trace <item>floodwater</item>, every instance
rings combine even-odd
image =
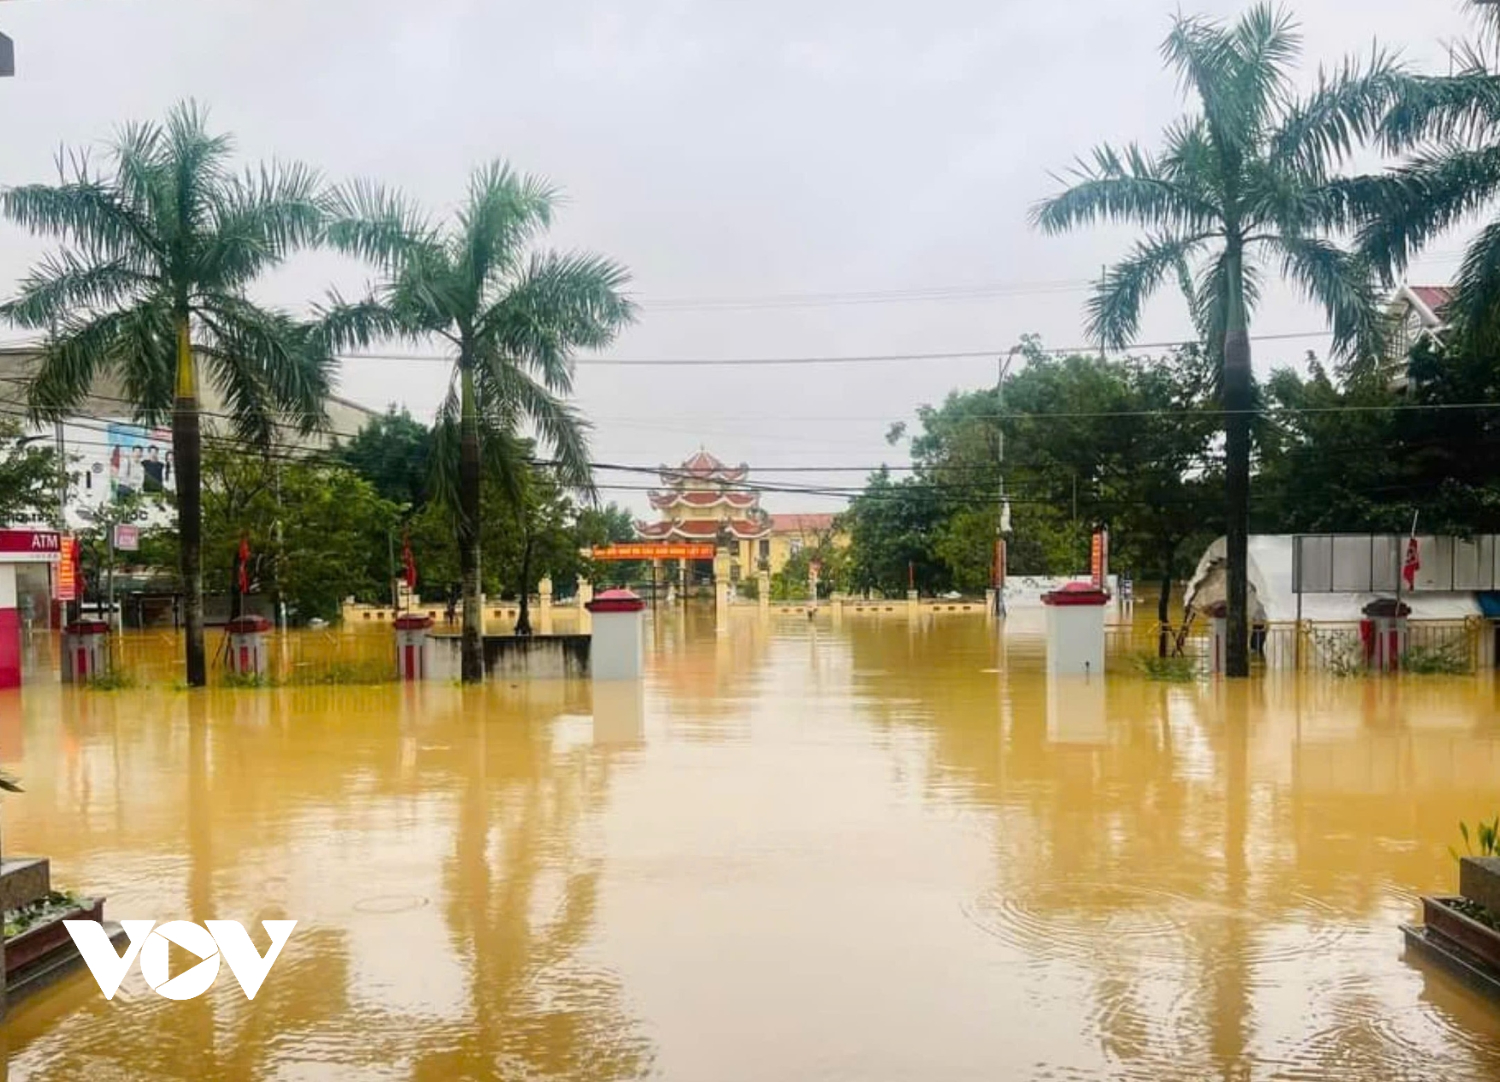
[[[135,968],[109,1003],[85,971],[17,1007],[2,1027],[10,1079],[672,1079],[676,1080],[1489,1079],[1500,1077],[1500,1007],[1403,955],[1399,925],[1415,916],[1418,894],[1454,888],[1456,824],[1500,810],[1500,692],[1492,678],[1277,679],[1169,686],[1115,674],[1106,684],[1047,686],[1035,627],[1016,617],[1002,644],[982,619],[805,621],[738,615],[726,635],[691,613],[651,629],[643,690],[550,684],[245,690],[75,692],[37,683],[0,702],[0,758],[28,787],[2,804],[5,851],[51,856],[56,883],[109,896],[109,917],[244,921],[290,917],[299,923],[256,999],[248,1002],[226,967],[203,998],[174,1003],[151,992]]]

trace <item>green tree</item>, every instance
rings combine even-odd
[[[234,591],[240,539],[247,541],[252,557],[246,569],[251,591],[286,603],[290,619],[299,623],[315,617],[331,620],[338,617],[343,599],[350,596],[365,602],[388,603],[390,594],[389,549],[400,519],[397,505],[379,495],[373,484],[346,466],[309,457],[265,456],[212,446],[203,458],[203,528],[206,589],[223,595]],[[176,543],[175,535],[165,531],[149,532],[151,556],[158,559]],[[146,558],[148,546],[143,538],[142,558]]]
[[[1225,482],[1229,613],[1225,671],[1231,676],[1248,676],[1247,567],[1253,392],[1249,322],[1262,282],[1261,260],[1267,259],[1328,312],[1338,353],[1377,356],[1381,322],[1366,264],[1328,238],[1349,223],[1350,203],[1334,169],[1376,126],[1405,81],[1399,68],[1380,53],[1363,65],[1349,60],[1333,76],[1322,76],[1312,96],[1298,101],[1291,72],[1302,43],[1289,16],[1262,3],[1230,25],[1198,17],[1177,16],[1162,52],[1200,108],[1166,130],[1164,151],[1154,158],[1139,148],[1100,147],[1076,170],[1070,187],[1034,208],[1034,222],[1051,234],[1102,221],[1136,224],[1148,232],[1127,257],[1105,274],[1090,304],[1090,335],[1112,346],[1125,345],[1136,333],[1144,300],[1166,281],[1177,281],[1190,300],[1202,335],[1221,362],[1226,459]]]
[[[57,184],[13,187],[0,194],[0,210],[18,224],[63,243],[22,280],[17,297],[0,307],[0,315],[19,327],[48,333],[39,366],[28,390],[30,411],[36,420],[60,420],[77,410],[99,378],[113,376],[128,396],[136,421],[155,426],[170,417],[177,478],[181,571],[185,597],[187,683],[195,687],[206,683],[202,604],[201,378],[205,378],[226,405],[228,427],[245,443],[268,446],[282,424],[307,433],[321,423],[339,327],[336,322],[304,323],[251,301],[248,288],[294,249],[316,239],[323,219],[317,174],[299,165],[268,165],[240,174],[231,171],[232,140],[209,132],[204,111],[190,102],[172,109],[165,123],[125,126],[109,149],[109,168],[96,170],[86,153],[65,158]]]
[[[21,425],[0,418],[0,525],[37,520],[57,516],[59,473],[56,451],[45,444],[39,445],[25,438]]]
[[[447,228],[432,228],[401,196],[364,183],[340,190],[328,236],[335,247],[374,263],[384,279],[370,305],[360,306],[367,334],[384,332],[441,344],[454,356],[454,379],[439,416],[435,449],[440,495],[455,507],[463,590],[462,677],[466,682],[482,680],[481,554],[483,526],[483,461],[488,460],[514,505],[522,499],[524,460],[517,427],[526,423],[556,460],[560,478],[571,487],[591,487],[585,422],[565,399],[572,389],[575,350],[605,347],[633,317],[634,308],[621,292],[629,277],[621,266],[596,255],[534,251],[531,245],[550,224],[559,193],[552,186],[496,163],[475,171],[462,209]]]
[[[417,511],[427,503],[431,478],[432,429],[414,419],[407,410],[391,406],[386,413],[370,421],[351,440],[335,447],[333,456],[371,483],[382,497],[398,505],[406,505]]]
[[[932,487],[911,478],[895,481],[884,467],[870,477],[863,492],[852,500],[849,508],[841,517],[841,526],[850,536],[848,577],[852,588],[861,591],[877,590],[888,596],[903,596],[909,580],[928,594],[947,589],[953,576],[935,551],[935,535],[941,523],[943,508]]]

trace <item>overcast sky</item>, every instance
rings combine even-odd
[[[104,140],[120,120],[157,118],[187,95],[209,104],[215,124],[236,134],[245,158],[302,158],[334,178],[377,176],[439,211],[454,203],[473,164],[499,156],[561,184],[569,195],[552,243],[604,252],[630,266],[643,316],[606,359],[778,357],[1006,349],[1029,331],[1056,347],[1080,343],[1086,280],[1123,252],[1130,234],[1107,229],[1050,239],[1027,227],[1027,208],[1055,188],[1048,176],[1101,139],[1153,145],[1182,104],[1157,52],[1175,5],[1164,0],[928,0],[758,0],[554,0],[528,4],[456,0],[18,0],[0,3],[0,29],[16,40],[18,77],[0,83],[1,184],[49,179],[54,149]],[[882,439],[888,425],[952,390],[994,383],[992,360],[931,360],[892,364],[786,368],[580,368],[579,403],[596,424],[595,458],[618,463],[678,462],[700,446],[753,466],[865,466],[906,460]],[[1306,75],[1378,40],[1421,68],[1446,68],[1447,44],[1469,30],[1457,0],[1306,0],[1294,6],[1306,34]],[[444,365],[366,360],[345,363],[340,392],[375,408],[396,401],[427,417],[446,386]],[[266,299],[299,307],[333,284],[355,292],[367,276],[356,266],[328,256],[303,256],[263,286]],[[1257,316],[1256,334],[1322,331],[1321,315],[1288,293],[1272,293]],[[0,227],[0,293],[7,292],[41,248],[9,226]],[[1191,333],[1181,302],[1168,296],[1148,311],[1142,341],[1178,339]],[[1317,337],[1257,345],[1259,372],[1327,345]],[[1440,242],[1412,279],[1443,281],[1453,272],[1462,236]],[[782,493],[765,498],[772,511],[819,510],[827,502]],[[1243,3],[1203,0],[1184,8],[1232,16]],[[889,294],[949,289],[946,299],[889,299]],[[639,492],[612,495],[644,511]],[[885,292],[878,304],[850,294]]]

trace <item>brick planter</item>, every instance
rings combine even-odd
[[[1445,897],[1422,897],[1424,920],[1429,934],[1438,936],[1461,947],[1480,960],[1500,971],[1500,933],[1468,917],[1452,905],[1460,899]]]
[[[4,942],[4,959],[7,979],[16,972],[46,955],[60,945],[70,943],[70,937],[63,921],[76,919],[102,921],[102,911],[105,898],[85,899],[88,907],[65,913],[53,920],[35,926]]]

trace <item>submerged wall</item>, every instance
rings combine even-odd
[[[484,663],[487,677],[498,679],[526,678],[531,679],[587,678],[590,674],[591,636],[568,634],[564,635],[537,635],[526,637],[486,635],[483,639]],[[461,639],[459,635],[439,634],[428,637],[428,675],[435,679],[457,679],[461,673]]]

